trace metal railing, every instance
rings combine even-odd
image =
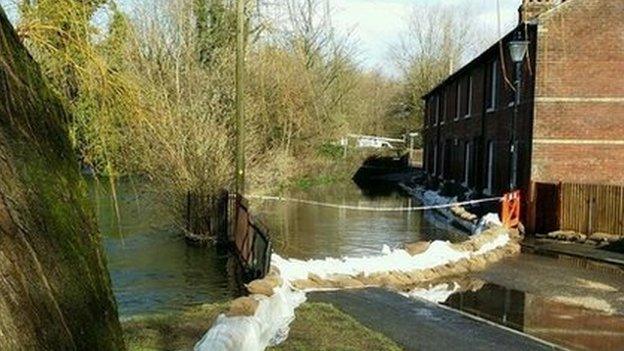
[[[226,191],[222,191],[218,196],[201,197],[191,193],[187,193],[186,214],[186,222],[187,240],[194,242],[204,243],[215,242],[219,246],[227,249],[237,258],[243,269],[246,281],[264,277],[270,269],[272,246],[268,229],[262,222],[251,214],[247,200],[239,195],[232,196]]]
[[[233,198],[235,219],[233,223],[230,241],[237,256],[242,264],[248,278],[253,279],[262,278],[269,272],[270,266],[272,247],[267,227],[250,213],[247,201],[240,194]]]
[[[207,242],[214,240],[221,242],[228,230],[229,195],[227,191],[223,191],[215,196],[201,196],[191,192],[187,192],[186,205],[186,226],[187,238],[194,241]]]

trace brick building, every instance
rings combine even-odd
[[[425,96],[426,111],[423,129],[424,143],[424,167],[432,180],[462,184],[482,194],[498,195],[507,191],[513,182],[530,198],[532,182],[568,182],[624,184],[624,0],[524,0],[520,10],[520,23],[515,29],[471,62],[450,76]],[[513,118],[515,91],[512,87],[515,75],[507,44],[519,34],[529,42],[528,54],[522,66],[523,83],[517,118]],[[513,122],[515,126],[518,171],[512,174],[511,140]]]

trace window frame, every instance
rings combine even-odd
[[[461,80],[458,80],[456,84],[456,94],[455,101],[456,109],[454,119],[454,121],[459,121],[461,116],[461,111],[462,107],[461,103],[462,99],[461,92],[462,88],[461,84]]]
[[[471,118],[472,114],[473,94],[473,82],[472,75],[469,75],[467,79],[468,80],[466,89],[467,95],[466,112],[464,116],[465,119]]]
[[[494,140],[489,140],[487,144],[487,160],[486,183],[486,187],[483,191],[487,194],[492,195],[494,190],[495,165],[494,148]]]
[[[447,109],[446,95],[446,90],[443,90],[440,94],[441,98],[441,102],[442,110],[440,118],[440,125],[444,125],[446,121]]]
[[[489,73],[488,76],[489,82],[487,95],[488,97],[486,105],[486,112],[493,112],[497,110],[498,104],[499,77],[498,66],[498,59],[495,59],[488,64],[489,68],[488,69]]]
[[[441,102],[440,95],[438,94],[435,95],[435,99],[434,106],[435,104],[434,122],[434,126],[438,126],[440,123],[440,106]]]
[[[433,176],[437,176],[438,174],[438,143],[435,143],[433,147]]]
[[[467,140],[464,144],[464,172],[463,179],[464,177],[462,184],[467,187],[471,186],[470,185],[470,177],[472,165],[472,142]]]

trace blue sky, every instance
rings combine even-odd
[[[517,10],[520,5],[521,0],[329,0],[333,8],[333,22],[340,32],[350,33],[358,43],[359,51],[359,60],[364,67],[378,69],[385,73],[390,74],[396,72],[390,53],[390,47],[398,42],[401,33],[406,30],[409,16],[415,7],[430,5],[442,5],[455,7],[461,12],[469,6],[484,37],[494,39],[498,37],[497,12],[497,1],[500,3],[501,12],[502,32],[505,33],[515,25],[517,20]],[[10,12],[14,0],[0,0],[3,7]],[[136,0],[120,0],[124,9],[130,9]]]

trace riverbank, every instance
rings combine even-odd
[[[269,349],[274,351],[307,350],[385,350],[389,351],[402,350],[397,344],[381,334],[366,327],[328,303],[305,303],[295,311],[296,319],[291,325],[289,337],[284,343]],[[136,317],[123,322],[123,326],[126,343],[129,351],[184,350],[191,350],[195,344],[210,327],[219,314],[226,312],[230,308],[228,303],[202,305],[179,313],[157,315],[142,317]]]

